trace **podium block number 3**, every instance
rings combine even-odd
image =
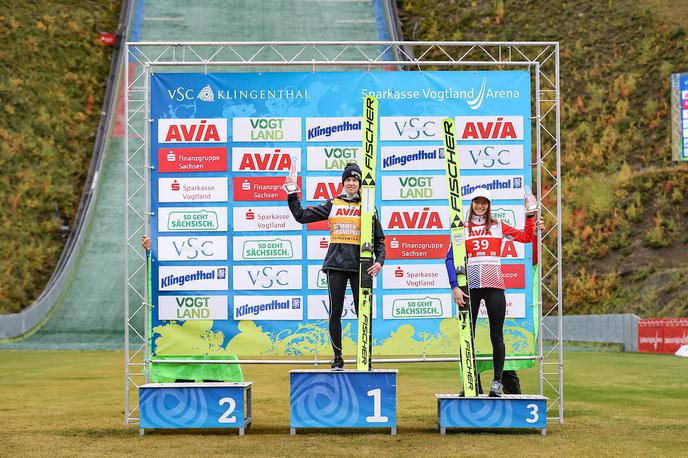
[[[536,404],[529,404],[525,407],[530,410],[529,414],[530,412],[531,417],[527,418],[524,420],[528,423],[537,423],[539,419],[538,409],[538,405]]]
[[[228,408],[224,413],[218,420],[219,423],[226,423],[231,424],[236,423],[236,417],[230,417],[234,411],[236,407],[236,401],[232,398],[226,397],[219,400],[219,405],[221,406],[225,404],[229,404]]]
[[[382,402],[381,397],[381,389],[377,388],[369,391],[367,393],[368,396],[373,397],[374,409],[373,416],[366,417],[366,422],[371,423],[384,423],[388,421],[388,416],[382,416],[381,413],[382,408],[381,406]]]

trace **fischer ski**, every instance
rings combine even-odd
[[[366,96],[363,103],[363,154],[361,167],[362,179],[360,192],[361,202],[360,257],[358,326],[357,353],[357,362],[356,369],[360,371],[370,371],[372,354],[372,323],[373,277],[367,272],[374,262],[374,223],[375,203],[376,199],[375,188],[378,130],[378,100],[372,96]]]
[[[462,199],[460,183],[460,171],[456,145],[455,127],[453,119],[445,118],[443,122],[444,153],[449,194],[450,236],[453,252],[458,284],[461,289],[468,293],[467,280],[464,223],[462,212]],[[460,361],[464,393],[466,397],[477,397],[476,371],[473,334],[471,324],[472,319],[471,314],[470,299],[466,297],[466,303],[464,307],[457,307],[460,345]]]

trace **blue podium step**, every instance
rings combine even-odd
[[[146,384],[139,387],[140,435],[144,435],[145,429],[182,428],[236,428],[242,436],[252,423],[251,400],[251,390],[252,382],[209,382],[207,383],[176,383]]]
[[[437,401],[438,423],[441,434],[445,434],[448,428],[519,428],[540,430],[542,434],[546,435],[546,420],[547,398],[539,395],[507,395],[497,398],[493,398],[483,395],[476,397],[461,397],[457,394],[436,394]]]
[[[391,434],[396,435],[396,382],[398,369],[365,371],[295,370],[290,371],[290,433],[295,435],[298,428],[390,428]]]

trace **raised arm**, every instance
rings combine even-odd
[[[328,219],[332,205],[332,201],[329,200],[322,204],[312,207],[302,208],[297,193],[288,194],[288,204],[291,212],[297,222],[303,224],[326,220]]]

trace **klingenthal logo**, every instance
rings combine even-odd
[[[478,94],[475,98],[470,100],[466,100],[466,102],[472,110],[478,110],[481,106],[484,100],[486,85],[486,78],[483,78],[481,88]]]
[[[210,85],[206,85],[206,86],[202,88],[197,97],[199,99],[206,102],[213,102],[214,100],[214,94]]]

